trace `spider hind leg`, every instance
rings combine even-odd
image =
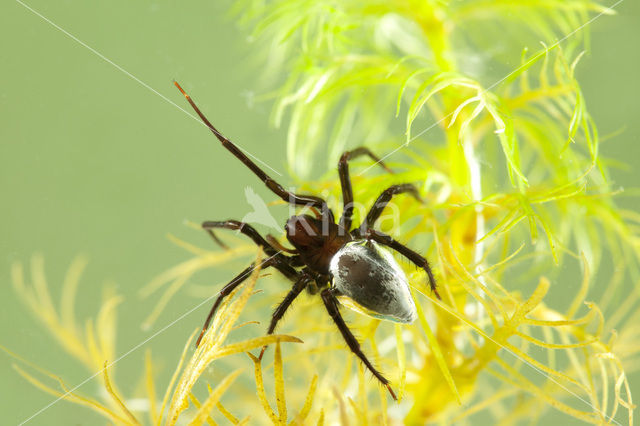
[[[296,281],[289,292],[274,311],[272,317],[267,333],[268,336],[274,332],[279,322],[295,300],[307,286],[309,282],[313,281],[312,277],[303,272]],[[258,358],[261,360],[265,352],[267,347],[264,345]]]
[[[395,401],[397,398],[387,379],[374,367],[362,351],[358,341],[350,330],[339,312],[338,301],[332,289],[328,288],[321,292],[322,299],[327,310],[343,337],[349,348],[365,365],[369,370],[387,389]]]
[[[443,300],[438,292],[436,281],[428,260],[413,250],[397,241],[390,236],[386,234],[369,228],[365,233],[365,238],[373,240],[394,250],[403,255],[418,267],[423,269],[426,273],[428,278],[430,287],[432,291],[439,300]]]

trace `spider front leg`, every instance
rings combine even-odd
[[[237,230],[250,238],[257,246],[262,247],[266,254],[273,257],[270,261],[272,265],[290,279],[295,279],[298,273],[293,269],[291,259],[282,255],[267,241],[259,234],[257,230],[250,225],[246,223],[234,220],[229,220],[225,221],[206,221],[202,223],[202,228],[210,232],[213,237],[218,240],[213,233],[212,229],[216,229],[220,228],[224,229]]]
[[[174,84],[183,95],[203,122],[219,140],[225,148],[229,151],[244,164],[273,192],[283,200],[291,204],[298,206],[316,207],[320,209],[330,222],[334,222],[334,217],[332,212],[328,207],[326,201],[319,197],[308,195],[299,195],[286,190],[279,184],[269,176],[246,155],[232,142],[223,135],[214,127],[200,110],[192,99],[175,80]]]
[[[272,315],[272,319],[267,332],[267,335],[273,334],[279,322],[282,318],[293,302],[307,286],[310,281],[313,281],[313,277],[304,272],[302,272],[287,295],[274,311]],[[258,358],[261,360],[267,347],[264,345]]]
[[[259,234],[257,230],[250,225],[246,223],[234,220],[228,220],[224,221],[206,221],[201,224],[202,228],[208,231],[213,236],[215,240],[222,244],[224,244],[216,237],[212,230],[215,229],[223,229],[236,230],[247,236],[257,245],[263,248],[268,255],[272,255],[277,252],[275,248]]]
[[[387,389],[395,401],[397,400],[396,396],[390,385],[388,380],[375,368],[367,358],[362,351],[359,343],[346,324],[339,311],[338,305],[339,303],[332,288],[329,288],[322,291],[321,294],[324,304],[329,314],[338,328],[351,351],[360,359],[371,372]]]
[[[344,209],[339,223],[344,230],[349,231],[351,227],[354,204],[353,191],[349,171],[349,167],[348,163],[350,160],[360,156],[367,155],[387,171],[393,174],[393,171],[386,166],[381,160],[366,147],[359,147],[351,151],[344,152],[341,157],[338,164],[338,170],[341,183],[343,201]]]
[[[390,236],[381,232],[369,228],[364,235],[365,238],[375,241],[396,251],[404,256],[417,266],[425,270],[428,277],[431,289],[437,298],[441,300],[441,296],[438,294],[435,278],[427,259],[411,249],[395,240]]]

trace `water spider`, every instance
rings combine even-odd
[[[439,299],[434,277],[428,262],[424,257],[384,233],[372,228],[394,195],[406,193],[420,200],[417,188],[411,184],[392,185],[381,193],[360,225],[354,227],[352,221],[354,200],[349,170],[349,160],[366,155],[389,172],[387,166],[367,148],[361,147],[344,153],[339,160],[338,168],[342,191],[343,211],[338,221],[324,199],[316,196],[292,193],[284,189],[211,124],[187,93],[176,82],[175,84],[202,120],[222,144],[229,151],[247,167],[279,198],[298,207],[306,207],[310,214],[293,215],[285,224],[286,238],[294,248],[288,249],[269,236],[265,239],[249,224],[234,220],[204,222],[202,226],[222,245],[213,230],[226,229],[239,231],[263,249],[267,257],[261,268],[275,268],[293,283],[288,293],[274,311],[267,332],[273,333],[282,317],[298,296],[306,289],[314,294],[319,294],[327,311],[350,349],[388,390],[395,400],[395,395],[387,379],[369,361],[340,313],[338,296],[345,296],[351,299],[360,310],[378,318],[403,323],[411,323],[418,317],[406,276],[387,248],[397,251],[426,272],[432,290]],[[255,266],[251,264],[221,289],[207,318],[196,344],[198,345],[221,301],[248,277]]]

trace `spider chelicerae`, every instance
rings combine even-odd
[[[426,272],[432,290],[439,299],[434,277],[428,261],[418,253],[372,227],[394,195],[408,193],[420,201],[418,190],[413,184],[392,185],[381,193],[360,225],[354,227],[352,221],[354,202],[348,162],[355,157],[367,156],[391,173],[384,163],[367,148],[361,147],[345,152],[339,160],[338,167],[343,199],[343,213],[337,223],[325,200],[317,196],[296,194],[288,191],[270,177],[236,146],[213,126],[178,83],[174,83],[201,119],[226,148],[245,165],[274,193],[283,200],[297,207],[305,207],[314,213],[291,216],[285,225],[286,237],[294,249],[285,248],[272,236],[263,237],[249,224],[234,220],[204,222],[202,226],[219,245],[226,247],[214,233],[214,229],[236,230],[248,237],[268,255],[261,268],[275,268],[294,284],[274,311],[266,334],[272,334],[288,308],[305,289],[312,294],[319,293],[326,309],[350,349],[388,390],[392,397],[397,399],[388,381],[372,364],[364,354],[358,342],[340,314],[338,296],[347,296],[362,311],[378,318],[403,323],[413,323],[417,315],[406,276],[391,254],[382,245],[397,251]],[[208,315],[196,344],[198,346],[213,316],[223,299],[248,277],[256,265],[252,264],[221,289]],[[263,348],[259,358],[265,353]]]

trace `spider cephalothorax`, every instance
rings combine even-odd
[[[342,215],[337,223],[325,200],[316,196],[295,194],[287,191],[270,177],[209,122],[186,92],[176,82],[175,84],[202,120],[226,148],[260,178],[268,188],[283,200],[295,206],[306,207],[316,214],[293,215],[285,224],[286,238],[295,249],[286,249],[268,234],[266,240],[249,224],[233,220],[204,222],[203,226],[219,244],[224,245],[212,231],[217,228],[237,230],[252,239],[268,256],[261,268],[273,267],[293,282],[293,287],[274,311],[267,333],[273,333],[279,321],[295,299],[305,288],[312,293],[320,292],[325,307],[351,350],[381,383],[385,385],[395,400],[395,395],[387,380],[371,363],[363,353],[357,340],[347,326],[340,314],[338,296],[348,297],[357,310],[382,319],[405,323],[413,322],[417,316],[406,276],[393,257],[382,245],[397,251],[426,272],[432,289],[438,298],[434,276],[427,260],[416,252],[396,241],[390,236],[371,228],[395,194],[408,193],[420,200],[416,187],[411,184],[393,185],[381,193],[361,225],[352,228],[353,195],[348,166],[349,159],[365,155],[391,172],[368,148],[361,147],[343,154],[338,165],[344,204]],[[249,276],[254,267],[253,263],[222,288],[206,320],[196,345],[198,345],[221,301]]]

